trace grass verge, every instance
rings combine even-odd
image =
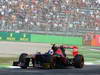
[[[13,61],[17,60],[17,58],[15,57],[0,57],[0,65],[4,65],[9,66],[7,65],[12,65]]]
[[[100,61],[100,51],[98,50],[99,51],[95,50],[92,50],[85,47],[80,47],[79,51],[82,55],[83,53],[83,55],[85,59],[85,61],[89,61],[96,62],[94,61]],[[99,62],[99,63],[100,63],[100,62]]]

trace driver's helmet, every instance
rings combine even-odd
[[[51,48],[48,52],[48,54],[53,55],[54,53],[54,52]]]

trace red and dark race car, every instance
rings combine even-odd
[[[31,61],[33,66],[34,67],[38,68],[51,69],[62,68],[66,68],[70,66],[74,66],[76,68],[83,68],[84,66],[84,59],[83,55],[78,52],[78,47],[76,46],[63,46],[65,45],[56,46],[54,43],[52,47],[47,53],[41,54],[40,52],[36,53],[38,54],[32,55],[26,53],[22,53],[19,57],[18,61],[14,61],[13,64],[13,66],[19,66],[23,69],[27,69],[26,68],[30,67],[29,64]],[[65,53],[66,49],[72,49],[72,52],[73,58],[69,58],[66,53],[66,51]]]

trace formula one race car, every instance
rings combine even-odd
[[[62,45],[58,47],[54,45],[53,45],[51,49],[53,50],[49,50],[47,53],[41,54],[40,52],[34,55],[30,55],[26,53],[22,53],[20,56],[18,61],[14,61],[13,64],[13,66],[19,66],[23,69],[27,69],[25,68],[29,67],[29,65],[30,61],[31,61],[33,65],[31,66],[39,68],[52,69],[61,68],[65,68],[69,66],[74,66],[76,68],[83,68],[84,64],[84,59],[83,55],[79,54],[78,49],[78,47],[76,46],[65,47]],[[72,51],[73,55],[73,58],[68,58],[66,54],[64,53],[64,49],[70,49],[68,48],[73,49],[73,53]]]

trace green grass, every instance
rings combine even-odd
[[[100,51],[90,50],[86,47],[80,47],[79,50],[80,53],[83,54],[83,55],[85,59],[85,61],[99,61],[100,59]]]
[[[17,60],[17,58],[13,57],[0,57],[0,65],[12,65],[13,61]]]

